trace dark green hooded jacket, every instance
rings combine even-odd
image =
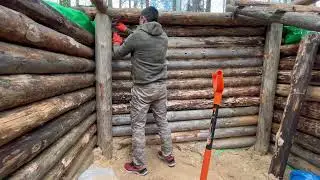
[[[141,25],[127,38],[121,46],[114,49],[114,57],[123,57],[131,53],[131,61],[132,65],[131,70],[131,74],[134,84],[142,85],[151,83],[164,81],[167,77],[167,66],[166,55],[168,43],[168,38],[162,27],[160,23],[154,22],[150,22]]]

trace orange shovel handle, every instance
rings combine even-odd
[[[210,164],[211,154],[212,151],[207,149],[205,149],[203,160],[202,168],[201,171],[200,180],[207,180],[207,177]]]

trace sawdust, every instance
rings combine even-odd
[[[202,152],[204,151],[205,143],[203,142],[199,142],[193,143],[174,144],[174,153],[177,163],[176,167],[172,168],[169,167],[158,159],[156,154],[160,146],[147,146],[146,151],[148,158],[148,168],[149,174],[146,176],[140,176],[128,173],[123,169],[123,163],[130,161],[130,157],[131,151],[130,146],[119,150],[115,150],[113,159],[109,161],[105,160],[100,151],[96,149],[94,152],[95,159],[94,160],[94,165],[100,167],[105,167],[112,168],[115,172],[119,180],[177,180],[198,180],[202,164]],[[262,156],[253,151],[250,147],[246,149],[222,150],[217,150],[212,153],[211,165],[208,177],[208,180],[268,180],[268,170],[271,159],[271,154]],[[288,171],[284,179],[288,179]]]

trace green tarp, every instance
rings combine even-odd
[[[67,19],[72,22],[76,24],[80,27],[88,31],[93,34],[94,34],[95,30],[94,22],[92,22],[88,16],[84,13],[82,11],[76,10],[72,8],[65,7],[53,2],[47,0],[43,0],[43,1],[62,15]]]
[[[284,44],[295,44],[299,43],[302,38],[306,35],[310,33],[314,33],[314,31],[311,31],[299,28],[292,26],[284,26],[283,29]]]

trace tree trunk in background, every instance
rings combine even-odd
[[[202,0],[192,0],[192,10],[193,12],[197,12],[201,11],[200,5],[200,1]]]
[[[147,0],[144,2],[146,3],[146,7],[149,7],[150,5],[149,6],[150,2],[151,1]]]
[[[138,8],[138,0],[134,0],[134,8]]]
[[[122,0],[119,0],[119,8],[122,8]]]
[[[175,11],[176,11],[177,7],[177,1],[175,0],[173,0],[172,5],[172,10]]]
[[[207,0],[206,3],[206,12],[210,12],[211,10],[211,0]]]
[[[129,0],[129,8],[131,8],[131,0]]]
[[[79,5],[79,0],[76,0],[76,6],[77,8],[80,4]]]
[[[110,8],[114,7],[112,6],[113,4],[112,0],[107,0],[108,2],[108,7],[112,7]]]
[[[64,6],[69,7],[71,6],[71,1],[69,0],[59,0],[59,4]]]

